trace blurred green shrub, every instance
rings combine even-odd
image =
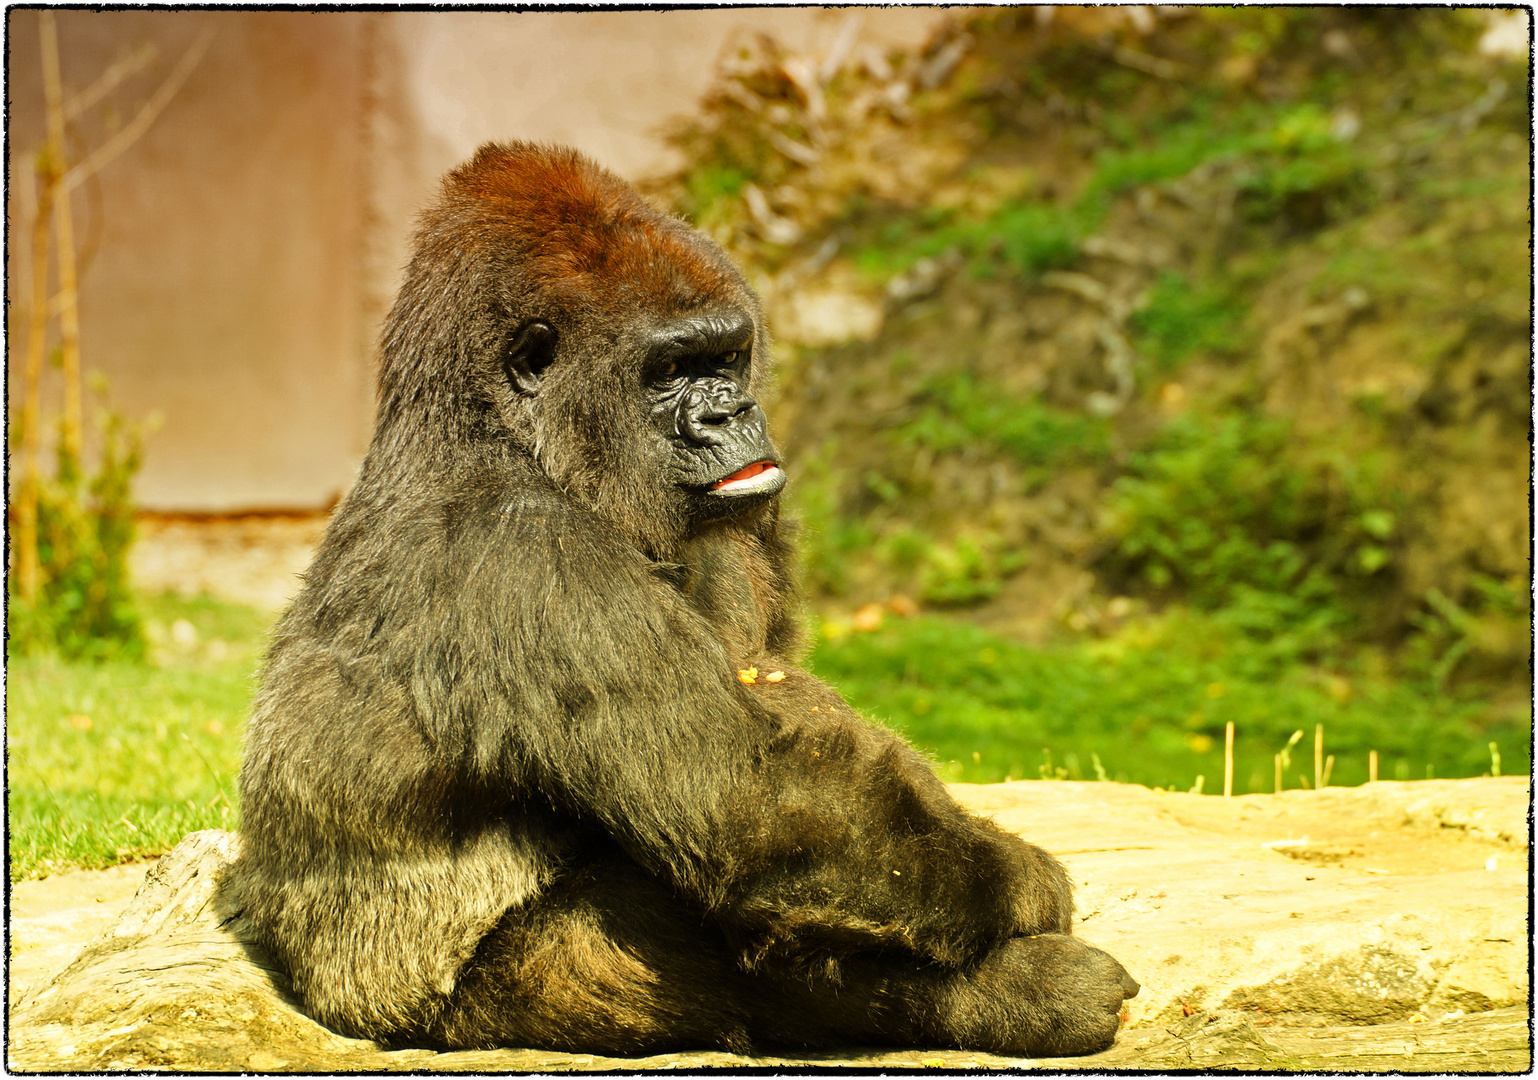
[[[1134,454],[1109,496],[1106,526],[1115,546],[1107,561],[1125,572],[1129,584],[1167,596],[1180,595],[1199,609],[1227,609],[1230,625],[1255,637],[1289,642],[1298,651],[1328,649],[1353,620],[1349,594],[1366,578],[1385,571],[1391,563],[1395,518],[1390,510],[1370,503],[1362,477],[1344,476],[1324,462],[1303,459],[1293,446],[1290,425],[1281,420],[1235,414],[1209,418],[1191,412],[1169,422],[1147,449]]]
[[[59,438],[55,476],[38,479],[37,543],[42,586],[32,601],[19,596],[15,574],[8,578],[9,652],[14,655],[53,649],[70,658],[138,657],[144,652],[143,624],[128,581],[128,553],[134,537],[134,510],[130,486],[141,465],[142,431],[104,406],[100,420],[101,446],[96,470],[89,478]]]
[[[918,407],[913,417],[896,429],[893,436],[905,451],[923,447],[941,455],[976,446],[1005,451],[1026,467],[1066,465],[1104,460],[1109,448],[1109,426],[1105,419],[1053,407],[1037,399],[1021,399],[989,381],[961,369],[941,373],[923,382],[916,395]]]
[[[724,164],[708,164],[686,174],[684,187],[688,202],[679,209],[697,226],[707,230],[717,223],[730,217],[732,200],[738,197],[750,178],[749,173],[736,166]]]
[[[982,602],[998,594],[1006,577],[1020,569],[1027,562],[1024,553],[1006,547],[999,536],[992,534],[974,535],[962,534],[952,541],[928,544],[924,550],[921,575],[921,599],[938,606],[958,606]]]
[[[1347,131],[1315,103],[1305,102],[1282,114],[1257,144],[1251,171],[1240,184],[1240,205],[1248,217],[1257,220],[1279,219],[1292,226],[1304,229],[1317,228],[1364,203],[1371,193],[1368,177],[1369,160]],[[1340,123],[1356,123],[1342,113]]]
[[[788,499],[799,528],[798,536],[803,584],[809,591],[841,596],[849,586],[852,559],[864,557],[877,537],[867,518],[841,513],[841,491],[847,477],[836,467],[837,443],[829,439],[812,453],[805,455],[799,460]]]
[[[1175,271],[1166,270],[1160,273],[1148,291],[1145,303],[1129,320],[1137,350],[1164,373],[1174,373],[1185,361],[1202,352],[1229,354],[1241,347],[1247,339],[1240,328],[1247,308],[1239,298],[1220,288],[1194,286],[1185,276]]]

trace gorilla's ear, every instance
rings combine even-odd
[[[510,384],[517,393],[531,397],[537,394],[542,375],[553,359],[557,336],[556,331],[547,323],[535,320],[524,324],[512,337],[507,346],[503,361],[504,370]]]

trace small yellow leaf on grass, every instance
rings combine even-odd
[[[881,604],[869,603],[860,608],[853,616],[851,622],[854,629],[863,632],[872,632],[881,628],[884,616],[884,612]]]
[[[1427,1017],[1418,1013],[1413,1013],[1408,1019],[1410,1024],[1424,1023],[1428,1022]]]
[[[748,685],[753,685],[757,682],[758,671],[756,667],[750,667],[750,668],[738,671],[737,675],[740,681]]]
[[[764,676],[765,681],[772,683],[776,683],[781,681],[786,678],[786,673],[782,671],[775,671],[769,673]]]
[[[945,1068],[947,1062],[942,1058],[927,1058],[921,1060],[921,1065],[926,1068]]]

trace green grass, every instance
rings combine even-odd
[[[1202,775],[1204,792],[1222,791],[1224,723],[1236,723],[1235,791],[1270,792],[1273,785],[1273,758],[1297,729],[1306,732],[1285,775],[1288,789],[1303,786],[1300,774],[1311,778],[1313,726],[1325,724],[1327,753],[1336,755],[1331,784],[1346,786],[1366,782],[1368,751],[1379,751],[1381,779],[1476,776],[1490,769],[1489,741],[1497,742],[1506,775],[1528,771],[1529,725],[1487,725],[1483,703],[1442,695],[1427,687],[1362,671],[1328,672],[1291,659],[1271,643],[1254,641],[1218,616],[1178,608],[1161,617],[1133,620],[1108,638],[1071,640],[1039,649],[1000,638],[965,622],[934,617],[895,621],[873,633],[821,636],[811,662],[816,673],[840,689],[856,708],[902,731],[938,761],[945,779],[977,782],[1052,776],[1095,780],[1097,759],[1107,779],[1189,790]]]
[[[95,868],[167,850],[191,830],[235,826],[235,782],[240,756],[240,738],[268,620],[249,609],[208,600],[183,600],[168,596],[148,600],[144,606],[152,663],[130,659],[68,660],[49,654],[11,657],[8,672],[7,727],[9,772],[10,880],[17,881],[76,868]]]
[[[1490,769],[1489,742],[1497,743],[1506,775],[1529,771],[1530,724],[1490,720],[1482,702],[1438,693],[1430,685],[1389,678],[1369,670],[1326,671],[1299,660],[1283,641],[1254,639],[1224,611],[1208,613],[1176,608],[1159,617],[1132,618],[1109,637],[1073,639],[1038,649],[998,637],[960,620],[926,617],[890,622],[878,632],[820,636],[812,661],[816,674],[839,687],[858,709],[903,731],[937,760],[945,779],[981,782],[1048,776],[1113,780],[1189,790],[1201,774],[1206,793],[1221,790],[1223,723],[1238,726],[1236,791],[1271,791],[1273,757],[1295,729],[1306,733],[1286,775],[1289,789],[1313,773],[1309,752],[1315,723],[1326,725],[1327,750],[1336,756],[1333,784],[1363,783],[1368,750],[1380,751],[1382,778],[1477,776]],[[235,789],[242,729],[267,624],[261,615],[235,605],[161,597],[145,605],[153,664],[137,661],[69,661],[49,656],[17,657],[10,664],[8,709],[10,874],[12,882],[164,852],[191,830],[236,826]]]

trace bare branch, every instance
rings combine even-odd
[[[102,99],[124,81],[141,71],[157,57],[157,51],[154,46],[146,42],[139,45],[130,53],[113,62],[91,86],[64,102],[63,109],[65,119],[70,121]]]
[[[59,194],[53,201],[54,232],[58,270],[61,368],[63,376],[63,413],[61,419],[61,451],[77,464],[81,461],[83,418],[77,279],[71,205],[67,194]],[[44,10],[38,15],[47,131],[46,174],[48,184],[60,189],[67,170],[63,97],[56,24],[52,11]]]
[[[141,137],[182,86],[206,51],[214,35],[212,28],[204,32],[179,62],[177,66],[131,121],[113,137],[68,171],[62,179],[62,185],[65,192],[72,190],[90,176],[103,168]]]

